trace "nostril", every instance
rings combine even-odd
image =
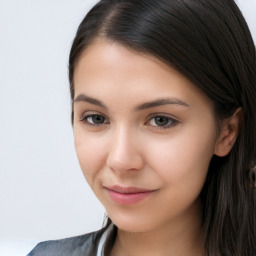
[[[134,170],[138,170],[142,169],[143,165],[143,159],[139,153],[135,152],[123,152],[119,151],[121,152],[111,152],[108,157],[107,162],[108,167],[115,171],[121,171],[121,172],[129,170],[129,171]]]
[[[131,129],[130,124],[123,123],[113,129],[112,135],[109,146],[109,152],[107,162],[108,167],[116,171],[136,170],[140,170],[143,166],[143,158],[141,154],[141,149],[136,137],[137,134]]]

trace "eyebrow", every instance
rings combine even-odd
[[[169,105],[169,104],[173,105],[177,105],[187,107],[189,107],[190,106],[186,103],[176,98],[162,98],[164,99],[159,99],[152,101],[144,103],[136,107],[135,110],[138,111],[144,110],[150,108],[156,107],[164,105]]]
[[[101,101],[94,98],[88,96],[84,94],[81,94],[77,96],[74,100],[74,102],[87,102],[92,104],[95,105],[102,107],[106,109],[108,108],[101,102]]]
[[[190,106],[186,103],[176,98],[161,98],[163,99],[159,99],[152,101],[146,102],[140,105],[135,108],[135,111],[141,111],[150,108],[152,108],[165,105],[177,105],[187,107],[189,107]],[[104,103],[99,100],[92,97],[88,96],[84,94],[79,94],[74,100],[74,102],[87,102],[104,108],[107,109],[107,108]]]

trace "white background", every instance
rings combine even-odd
[[[73,144],[72,129],[70,121],[70,105],[68,84],[67,67],[69,50],[78,25],[89,9],[97,1],[77,0],[0,0],[0,239],[33,239],[38,240],[53,239],[82,234],[100,228],[103,220],[104,210],[95,198],[84,179],[76,158]],[[256,39],[256,0],[240,0],[238,2],[248,22],[255,41]]]

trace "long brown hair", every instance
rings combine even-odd
[[[210,98],[214,105],[216,118],[220,120],[231,116],[238,107],[242,107],[243,117],[238,138],[230,153],[225,157],[213,156],[210,165],[204,187],[201,193],[202,207],[203,230],[205,238],[205,246],[208,256],[224,255],[229,256],[252,256],[256,251],[256,200],[255,177],[256,151],[256,62],[255,47],[247,25],[239,9],[233,0],[107,0],[103,0],[95,5],[80,24],[71,49],[69,63],[69,74],[71,98],[74,99],[74,71],[82,53],[96,38],[101,37],[117,42],[132,50],[153,55],[176,69],[190,80]],[[97,248],[97,243],[92,250],[93,256]]]

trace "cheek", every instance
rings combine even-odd
[[[174,136],[160,140],[147,140],[150,142],[144,147],[147,149],[148,161],[150,164],[152,169],[157,171],[162,180],[173,183],[178,182],[180,183],[198,181],[203,182],[208,169],[209,164],[214,152],[214,133],[203,133],[196,130],[187,131],[180,134],[181,135]]]
[[[105,149],[103,141],[101,139],[100,143],[97,143],[98,139],[87,136],[82,132],[75,131],[74,134],[75,143],[75,147],[79,163],[85,178],[89,184],[90,185],[92,185],[96,178],[97,174],[102,167],[104,163],[105,153]]]

